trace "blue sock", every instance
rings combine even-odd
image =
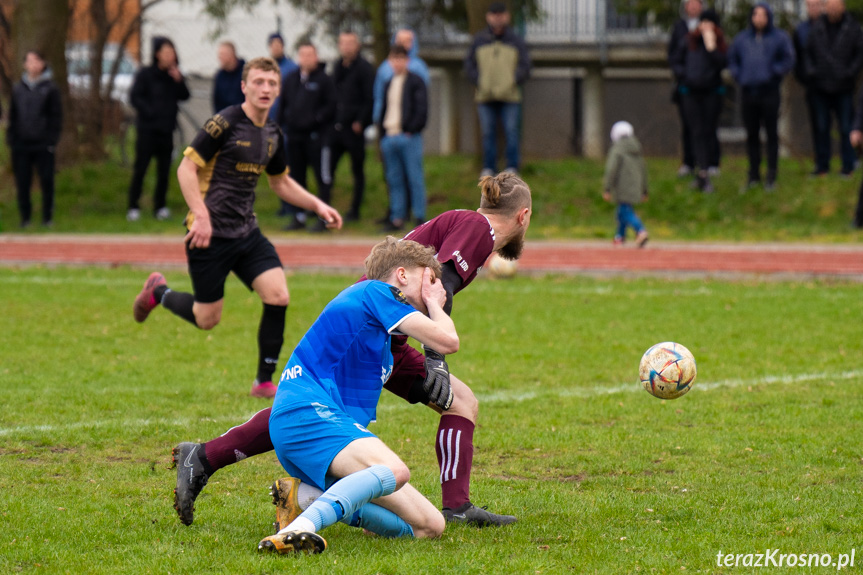
[[[341,520],[345,516],[352,517],[358,509],[373,499],[391,494],[395,491],[396,483],[394,475],[390,469],[383,465],[376,465],[349,475],[336,482],[302,513],[300,517],[305,517],[313,522],[318,531]]]
[[[342,519],[343,522],[353,527],[357,527],[366,529],[381,536],[389,538],[414,537],[413,529],[409,524],[396,514],[391,511],[373,503],[367,503],[361,507],[351,516]]]

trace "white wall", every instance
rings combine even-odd
[[[219,66],[216,55],[219,42],[229,40],[235,43],[239,57],[247,60],[259,56],[268,56],[266,37],[277,30],[277,18],[281,18],[281,33],[285,39],[287,55],[294,57],[293,47],[298,38],[306,32],[314,20],[307,14],[298,11],[282,2],[275,5],[269,2],[262,2],[251,12],[235,10],[228,17],[224,32],[214,39],[212,33],[216,28],[215,22],[201,12],[200,4],[179,0],[168,0],[152,7],[145,14],[142,30],[142,60],[145,65],[151,62],[151,37],[159,35],[169,36],[176,46],[182,70],[187,74],[197,74],[207,77],[213,76]],[[321,60],[330,61],[337,56],[335,39],[326,37],[323,30],[318,30],[314,38]]]

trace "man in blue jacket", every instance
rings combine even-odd
[[[214,115],[229,106],[241,104],[246,100],[241,87],[243,69],[246,61],[237,57],[235,44],[226,40],[219,45],[217,56],[220,64],[220,68],[215,77],[212,97]]]
[[[748,188],[760,183],[761,144],[760,139],[760,129],[763,124],[767,135],[767,171],[765,187],[768,191],[774,189],[777,173],[778,147],[778,115],[780,103],[780,85],[785,75],[793,69],[795,58],[790,38],[786,32],[773,26],[773,13],[767,3],[759,2],[752,8],[749,27],[738,34],[733,40],[728,57],[730,72],[742,89],[742,114],[747,133],[747,150],[749,165]]]

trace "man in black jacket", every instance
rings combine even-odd
[[[673,56],[682,39],[698,27],[700,15],[702,11],[702,0],[686,0],[682,7],[684,12],[680,19],[674,24],[667,48],[667,59],[670,67]],[[678,177],[685,177],[694,172],[696,164],[693,145],[690,135],[690,128],[683,110],[682,96],[675,82],[672,94],[672,100],[678,109],[679,118],[681,123],[682,162],[678,172]]]
[[[792,37],[795,55],[795,62],[794,75],[799,84],[805,88],[805,98],[809,117],[814,157],[817,166],[819,154],[818,149],[819,142],[816,138],[815,107],[814,108],[812,80],[814,72],[814,66],[807,50],[812,26],[822,14],[823,8],[822,0],[806,0],[807,20],[800,22],[794,30]]]
[[[389,189],[391,210],[390,220],[384,231],[402,231],[407,215],[407,186],[411,195],[411,207],[417,226],[425,221],[426,202],[421,131],[425,128],[428,116],[428,100],[427,87],[421,77],[407,70],[408,54],[403,46],[395,45],[390,48],[389,59],[394,75],[385,86],[383,106],[379,128],[381,153],[384,157],[385,175]]]
[[[10,105],[7,141],[11,150],[13,168],[17,191],[17,199],[22,228],[30,225],[32,210],[30,194],[34,164],[38,172],[42,193],[42,224],[49,228],[53,222],[55,151],[60,136],[62,124],[62,105],[59,90],[51,79],[51,73],[44,58],[37,51],[28,51],[25,56],[23,80],[14,86]]]
[[[337,165],[342,155],[346,152],[350,155],[354,184],[352,203],[350,211],[346,215],[346,221],[358,220],[365,187],[364,165],[365,157],[365,144],[364,131],[372,122],[374,69],[360,54],[360,43],[357,34],[350,32],[345,32],[339,35],[339,51],[341,58],[336,62],[333,74],[337,100],[335,122],[331,144],[331,173],[334,178]]]
[[[136,153],[133,176],[129,187],[127,221],[136,221],[140,219],[140,200],[144,178],[151,159],[155,156],[157,164],[157,174],[153,208],[155,219],[164,220],[170,217],[170,211],[166,205],[166,201],[173,144],[173,133],[176,127],[179,102],[189,99],[190,94],[182,74],[178,68],[178,60],[173,43],[167,37],[153,37],[153,64],[138,71],[131,90],[131,102],[137,113],[136,128],[137,132]]]
[[[306,175],[308,168],[312,167],[318,185],[318,197],[329,205],[332,182],[330,167],[329,133],[332,128],[336,107],[335,90],[332,79],[325,73],[325,65],[319,62],[315,46],[310,43],[302,43],[297,50],[299,68],[286,76],[281,92],[280,111],[278,115],[280,125],[286,133],[288,161],[291,175],[301,187],[306,188]],[[289,231],[305,229],[305,214],[292,208],[293,219],[284,229]],[[319,219],[310,231],[321,232],[326,231],[326,224]]]
[[[816,160],[815,175],[828,174],[831,151],[831,112],[836,116],[840,135],[840,144],[842,165],[841,172],[844,177],[850,175],[854,168],[856,157],[849,139],[853,117],[853,97],[857,76],[863,67],[863,31],[858,23],[846,12],[843,0],[826,0],[825,13],[812,24],[807,50],[813,66],[812,82],[818,156]]]

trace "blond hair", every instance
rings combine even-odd
[[[253,69],[257,69],[266,72],[275,72],[281,79],[280,69],[277,63],[272,58],[266,57],[257,57],[246,63],[242,72],[242,81],[246,83],[249,72]]]
[[[479,185],[482,195],[480,203],[480,209],[486,212],[512,215],[524,208],[530,208],[532,204],[530,189],[522,179],[513,173],[503,172],[493,176],[485,176],[480,179]]]
[[[437,278],[441,277],[441,265],[435,257],[435,249],[431,247],[426,247],[412,240],[399,240],[389,235],[385,240],[374,246],[365,261],[366,276],[370,279],[385,281],[395,268],[399,267],[410,268],[431,268]]]

